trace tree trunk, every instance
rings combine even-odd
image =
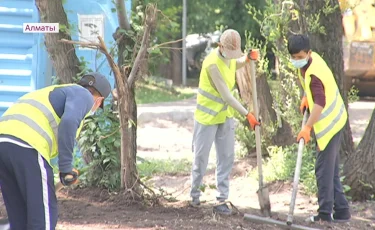
[[[135,83],[137,79],[139,79],[143,72],[144,62],[147,62],[147,52],[150,42],[150,34],[154,29],[156,25],[156,20],[157,8],[153,5],[147,5],[145,11],[145,20],[142,40],[140,48],[136,51],[137,53],[132,68],[124,66],[125,60],[131,59],[131,56],[126,57],[123,55],[127,45],[131,45],[126,38],[127,34],[123,34],[123,37],[118,42],[119,55],[118,64],[121,74],[116,73],[117,92],[119,97],[119,102],[118,107],[120,114],[121,136],[122,136],[121,145],[121,187],[125,189],[125,192],[136,193],[137,197],[141,197],[141,183],[138,176],[136,161],[137,147],[136,139],[137,137],[137,105],[135,99]],[[114,37],[121,37],[119,35]]]
[[[282,127],[277,126],[277,116],[275,111],[273,108],[273,99],[271,94],[270,89],[266,76],[258,76],[257,79],[257,91],[259,96],[258,97],[259,113],[263,123],[265,127],[274,124],[277,129],[271,138],[271,143],[274,145],[284,146],[289,145],[295,142],[290,125],[286,121],[282,120]],[[251,81],[250,74],[250,66],[246,64],[246,66],[238,70],[236,74],[237,78],[237,82],[242,100],[246,103],[248,109],[253,110],[252,91]]]
[[[68,31],[61,31],[61,25],[65,25],[69,29],[69,24],[67,18],[67,16],[62,5],[62,1],[58,0],[54,1],[48,0],[36,0],[36,5],[38,9],[40,14],[40,18],[42,23],[60,23],[60,33],[45,33],[45,43],[48,52],[53,62],[53,65],[56,71],[57,76],[62,84],[74,82],[73,81],[77,76],[80,71],[79,66],[79,60],[77,57],[74,46],[70,44],[59,42],[59,40],[64,39],[71,40],[71,37]]]
[[[343,35],[342,16],[338,1],[329,1],[328,5],[331,7],[335,7],[334,11],[326,15],[323,13],[320,14],[320,25],[325,28],[325,34],[308,31],[310,38],[312,50],[320,54],[327,63],[334,75],[338,86],[347,108],[348,104],[347,97],[348,92],[345,86],[347,80],[344,74],[343,47],[342,39]],[[348,121],[344,129],[341,147],[342,153],[345,153],[345,158],[354,151],[354,146],[350,126]],[[306,14],[310,17],[318,12],[321,12],[321,9],[325,7],[326,1],[309,1],[309,6],[306,10]]]
[[[175,42],[177,43],[172,43],[171,46],[176,49],[172,49],[171,52],[171,61],[169,67],[170,71],[171,69],[173,84],[176,85],[181,85],[182,83],[182,61],[181,50],[177,50],[177,48],[182,48],[182,42]]]
[[[129,114],[129,117],[123,116],[124,123],[120,125],[122,125],[122,136],[123,134],[122,143],[122,148],[121,152],[126,154],[121,154],[122,165],[125,166],[121,169],[123,170],[122,177],[122,186],[125,190],[125,192],[136,192],[136,194],[140,195],[141,186],[140,187],[136,162],[137,146],[136,139],[137,135],[137,106],[135,100],[135,87],[125,84],[128,87],[127,92],[127,99],[125,103],[126,110],[126,114]]]
[[[352,197],[353,201],[362,201],[374,198],[372,196],[375,192],[375,128],[375,109],[372,114],[371,119],[362,139],[359,144],[355,152],[347,157],[349,157],[344,166],[345,177],[345,183],[351,187],[349,194]]]
[[[122,169],[121,178],[121,188],[125,188],[125,192],[135,192],[140,195],[140,184],[138,183],[136,161],[136,150],[137,152],[136,135],[137,109],[136,107],[134,85],[128,85],[128,79],[130,72],[130,67],[126,67],[126,61],[131,59],[132,53],[128,53],[127,57],[125,54],[126,46],[135,46],[133,40],[123,33],[118,32],[121,30],[117,29],[117,32],[114,37],[118,42],[118,65],[120,68],[124,88],[120,87],[120,83],[116,83],[117,90],[122,91],[125,99],[121,104],[119,102],[118,107],[120,114],[121,136],[122,137],[121,144],[121,171]],[[119,91],[117,95],[120,95]]]

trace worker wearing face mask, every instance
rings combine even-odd
[[[298,134],[297,141],[303,138],[306,144],[309,142],[312,129],[314,130],[317,144],[317,152],[315,169],[318,191],[318,201],[319,205],[318,214],[308,219],[309,222],[329,221],[346,222],[351,218],[348,203],[345,197],[339,175],[339,163],[340,139],[342,131],[347,121],[348,117],[346,109],[333,74],[322,57],[310,50],[310,45],[309,38],[304,35],[292,35],[288,40],[288,50],[291,56],[291,62],[294,67],[298,69],[298,74],[300,81],[305,93],[300,106],[301,114],[305,109],[309,109],[310,115],[305,125]]]
[[[73,168],[73,152],[75,140],[83,126],[84,119],[103,105],[104,99],[108,97],[111,91],[111,86],[106,77],[99,73],[88,73],[82,77],[77,84],[54,85],[28,93],[15,102],[0,118],[0,181],[1,189],[9,219],[10,227],[13,230],[55,229],[58,217],[57,202],[55,191],[53,169],[51,163],[52,158],[58,157],[58,164],[60,180],[63,185],[68,186],[77,182],[79,172]]]
[[[219,47],[215,49],[207,56],[203,62],[200,78],[197,99],[197,105],[195,113],[195,120],[193,138],[193,149],[195,156],[193,161],[191,195],[192,199],[191,203],[194,207],[200,204],[200,189],[207,166],[211,147],[213,142],[215,142],[217,160],[216,179],[216,185],[218,192],[216,197],[218,204],[214,206],[214,212],[228,215],[232,212],[224,202],[228,198],[229,192],[229,178],[232,168],[234,160],[235,130],[233,116],[236,109],[241,115],[246,116],[253,130],[256,125],[260,125],[252,113],[249,113],[233,95],[236,81],[235,76],[236,70],[244,66],[250,59],[254,60],[258,60],[258,51],[251,51],[244,56],[241,50],[241,38],[238,32],[229,28],[221,34]]]

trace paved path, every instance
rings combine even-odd
[[[149,122],[155,120],[165,120],[179,123],[189,121],[193,119],[193,117],[195,106],[196,100],[197,99],[194,98],[176,102],[171,102],[151,104],[147,104],[138,106],[138,119],[140,124]],[[372,112],[375,107],[375,101],[357,101],[349,105],[349,117],[353,135],[354,142],[358,142],[362,136],[366,128],[371,116]]]
[[[191,99],[183,100],[182,101],[170,102],[150,104],[138,105],[138,122],[142,124],[143,123],[147,123],[157,119],[170,121],[177,122],[183,122],[187,120],[193,119],[193,116],[196,103],[196,98]]]
[[[353,141],[358,143],[360,140],[369,122],[373,111],[375,107],[375,101],[357,101],[359,102],[351,103],[349,106],[349,116],[352,134],[353,136]]]

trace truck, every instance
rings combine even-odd
[[[375,0],[339,0],[341,10],[343,11],[342,18],[344,31],[343,44],[344,66],[344,72],[347,79],[347,90],[354,86],[359,90],[358,95],[364,97],[375,97]]]

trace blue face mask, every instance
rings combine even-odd
[[[294,67],[298,68],[302,68],[303,67],[308,63],[308,59],[306,58],[307,59],[302,59],[298,60],[290,59],[290,61]]]

